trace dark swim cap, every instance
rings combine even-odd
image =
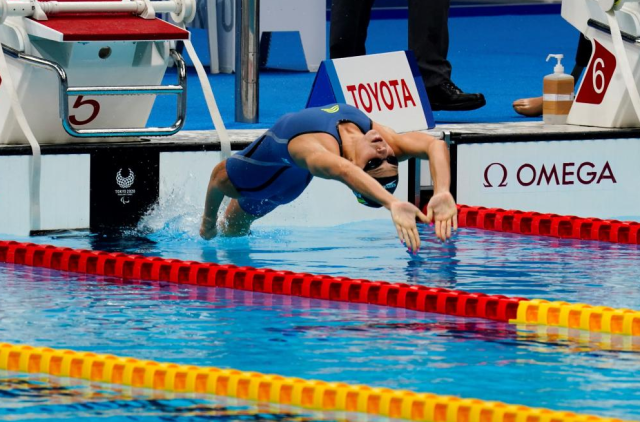
[[[398,175],[394,175],[396,176],[373,178],[376,180],[390,193],[393,194],[396,190],[399,179]],[[383,206],[375,201],[353,190],[353,192],[359,203],[372,208],[379,208]]]

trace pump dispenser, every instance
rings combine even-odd
[[[553,58],[557,59],[557,63],[554,67],[554,73],[544,77],[543,82],[543,119],[544,123],[554,125],[565,124],[572,104],[574,99],[574,77],[564,73],[564,68],[561,62],[563,54],[549,54],[546,60]]]

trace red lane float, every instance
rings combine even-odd
[[[415,285],[301,273],[190,261],[76,249],[10,241],[0,241],[0,262],[48,268],[56,270],[133,279],[147,280],[252,291],[257,292],[345,302],[362,303],[401,308],[418,311],[466,317],[474,317],[507,322],[517,316],[519,302],[527,299],[497,295],[491,295]]]
[[[640,223],[634,222],[623,222],[615,220],[603,220],[596,218],[587,218],[511,210],[496,208],[474,207],[462,205],[458,205],[458,227],[478,228],[480,229],[529,235],[538,235],[572,239],[601,241],[630,244],[640,244]]]

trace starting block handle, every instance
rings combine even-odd
[[[171,49],[171,55],[176,63],[178,78],[178,85],[159,86],[81,87],[75,87],[69,88],[68,78],[65,70],[58,64],[52,61],[33,56],[27,55],[3,44],[2,49],[7,56],[26,62],[32,65],[52,71],[57,74],[60,84],[60,101],[59,108],[63,127],[69,135],[82,138],[95,137],[131,137],[154,136],[168,136],[176,134],[184,126],[187,104],[187,79],[186,66],[182,57],[177,51]],[[75,129],[69,121],[69,97],[81,95],[92,95],[96,96],[109,95],[169,95],[177,95],[177,109],[175,122],[169,127],[131,128]]]
[[[130,86],[108,87],[86,87],[68,88],[67,92],[69,96],[92,95],[157,95],[180,94],[184,91],[182,86],[178,85],[168,85],[166,86]]]

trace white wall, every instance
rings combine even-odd
[[[46,230],[85,228],[89,226],[89,182],[90,156],[86,154],[76,154],[72,155],[42,155],[41,192],[40,198],[41,224],[40,229]],[[28,235],[30,230],[30,208],[29,185],[31,156],[0,156],[0,233],[19,235]]]
[[[457,199],[460,204],[580,216],[640,221],[640,198],[638,191],[640,152],[640,139],[610,139],[606,140],[596,140],[494,143],[458,145],[457,182]],[[547,177],[539,177],[543,166],[545,167]],[[549,177],[554,165],[558,176]],[[505,186],[500,186],[506,169]],[[517,173],[521,167],[520,180]]]
[[[89,228],[90,219],[90,154],[72,154],[68,155],[43,155],[42,160],[41,203],[41,230]],[[282,206],[255,224],[262,225],[331,226],[360,220],[389,218],[386,209],[373,209],[360,205],[347,187],[337,182],[314,178],[307,190],[292,203]],[[174,209],[199,218],[202,212],[206,190],[211,171],[220,158],[220,152],[166,152],[160,154],[160,208]],[[30,213],[29,195],[30,155],[16,156],[0,156],[0,233],[27,236],[31,230],[29,217]],[[407,201],[408,165],[404,162],[400,166],[400,182],[395,195]],[[170,213],[166,213],[166,218],[170,218]]]

